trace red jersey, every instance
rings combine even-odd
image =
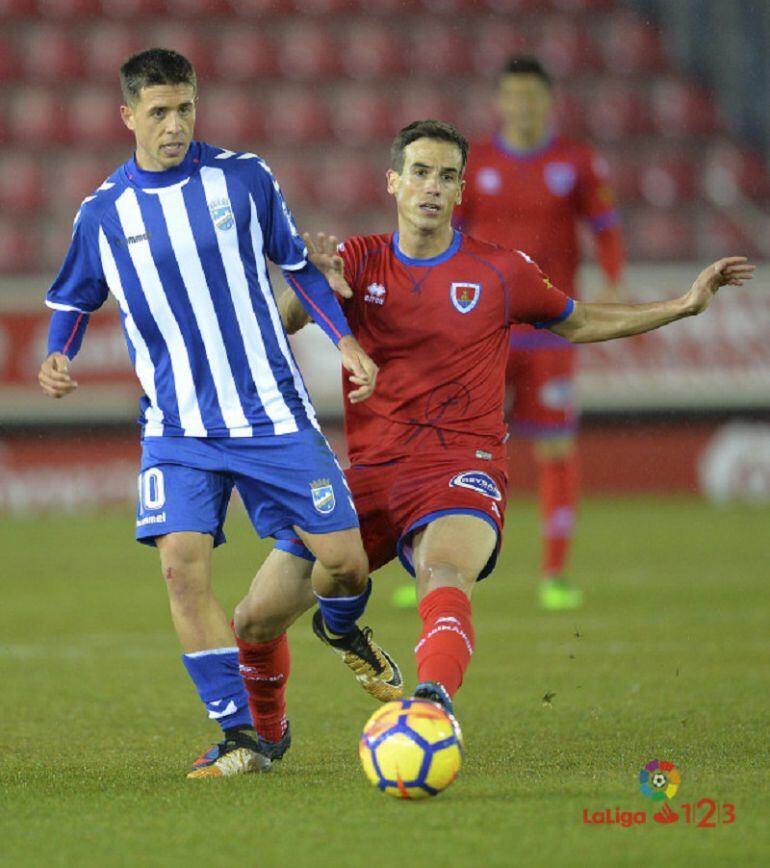
[[[510,248],[523,250],[534,259],[555,284],[576,297],[575,276],[579,261],[578,223],[585,219],[596,233],[601,233],[617,223],[613,192],[607,182],[604,162],[585,145],[558,137],[549,138],[541,147],[528,151],[512,151],[500,137],[472,144],[465,173],[466,185],[462,204],[456,209],[455,218],[462,230],[476,237]]]
[[[472,446],[495,458],[505,455],[503,409],[505,368],[508,354],[509,327],[515,323],[530,323],[541,329],[567,318],[573,309],[573,301],[553,286],[527,254],[498,247],[455,232],[453,242],[443,254],[429,259],[410,259],[398,249],[398,233],[349,238],[340,249],[353,298],[341,300],[353,334],[380,368],[376,391],[368,400],[354,405],[345,400],[345,422],[351,464],[376,464],[401,458],[418,450]],[[346,394],[352,388],[345,375],[342,384]]]

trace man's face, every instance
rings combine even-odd
[[[450,142],[427,138],[421,138],[407,145],[404,151],[404,164],[401,174],[389,169],[387,175],[387,190],[396,199],[400,221],[407,222],[419,231],[431,231],[447,227],[450,223],[454,206],[460,202],[464,183],[461,176],[462,155],[458,146]]]
[[[539,76],[532,74],[509,74],[502,77],[499,84],[497,103],[505,128],[519,132],[525,138],[538,139],[544,134],[549,124],[552,102],[551,89]]]
[[[138,101],[132,106],[121,106],[121,115],[126,126],[135,133],[136,144],[136,160],[140,168],[150,171],[163,171],[178,165],[184,160],[193,136],[195,120],[195,89],[189,84],[155,85],[140,89]]]

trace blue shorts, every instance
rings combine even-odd
[[[225,542],[223,527],[232,488],[237,490],[255,529],[261,537],[277,537],[280,547],[294,552],[297,537],[292,528],[296,526],[309,533],[320,534],[358,527],[358,520],[347,483],[336,459],[322,434],[313,427],[295,433],[274,437],[242,438],[147,438],[143,441],[136,519],[136,539],[152,546],[156,536],[182,531],[191,531],[212,534],[215,546]]]

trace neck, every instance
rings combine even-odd
[[[454,231],[451,225],[447,225],[435,230],[421,230],[399,219],[399,230],[398,247],[405,256],[414,259],[429,259],[439,255],[449,248],[454,238]]]
[[[523,129],[508,127],[503,127],[501,134],[504,142],[510,147],[517,150],[529,150],[534,148],[546,138],[548,131],[545,129]]]

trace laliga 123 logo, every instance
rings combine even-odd
[[[696,802],[683,803],[676,811],[669,802],[677,795],[681,782],[681,774],[671,761],[655,759],[647,763],[638,774],[639,788],[642,795],[660,809],[651,815],[652,820],[659,825],[675,825],[681,820],[682,824],[701,829],[733,824],[736,818],[734,805],[730,803],[719,804],[713,798],[703,798]],[[588,808],[583,808],[583,824],[588,825],[616,825],[626,828],[636,825],[645,825],[648,821],[648,811],[627,811],[616,807],[597,810],[590,813]]]

